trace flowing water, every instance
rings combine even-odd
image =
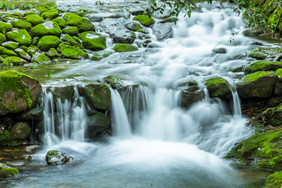
[[[45,91],[43,99],[44,115],[45,138],[47,143],[43,150],[33,155],[33,161],[41,167],[37,170],[25,171],[20,177],[9,182],[8,186],[19,187],[122,187],[168,187],[180,188],[213,187],[219,188],[234,187],[244,187],[244,180],[227,160],[223,159],[224,155],[239,141],[252,135],[252,130],[245,126],[247,119],[242,117],[239,97],[234,84],[243,73],[231,73],[231,69],[247,64],[253,59],[248,59],[246,54],[249,49],[253,48],[254,39],[248,38],[242,35],[244,27],[241,16],[233,11],[233,7],[226,3],[215,2],[211,5],[206,3],[198,4],[198,9],[192,13],[192,18],[186,18],[180,15],[178,23],[173,26],[173,38],[162,41],[157,41],[153,31],[149,29],[152,40],[156,48],[140,48],[138,52],[120,53],[115,53],[99,62],[83,61],[73,65],[69,65],[68,70],[52,75],[53,81],[45,84],[46,86],[71,83],[89,82],[102,79],[111,74],[121,76],[126,85],[135,85],[121,91],[111,89],[112,97],[111,116],[113,135],[102,141],[92,142],[84,142],[84,134],[87,118],[85,108],[80,105],[82,100],[76,89],[74,102],[54,98],[51,92]],[[227,104],[209,97],[204,81],[215,76],[220,76],[228,80],[232,88],[233,101]],[[205,92],[205,97],[187,109],[180,107],[181,90],[185,88],[188,82],[196,82]],[[72,155],[76,161],[64,166],[52,167],[45,165],[44,160],[46,152],[51,149],[59,149]],[[83,7],[98,9],[94,1],[58,1],[59,7],[76,9]],[[132,1],[112,1],[104,11],[123,12],[125,8],[132,6]],[[225,54],[216,54],[211,51],[218,47],[227,49]],[[98,31],[106,35],[101,23],[94,23]],[[59,135],[55,135],[55,123],[59,123]],[[123,23],[126,18],[117,18],[115,22]],[[108,39],[108,49],[112,48],[114,44]],[[107,18],[102,22],[109,23],[113,18]],[[54,108],[59,109],[56,121]],[[234,32],[239,33],[233,37]],[[102,14],[108,14],[100,10]]]

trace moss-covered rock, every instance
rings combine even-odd
[[[6,38],[4,34],[0,33],[0,44],[6,41]]]
[[[48,165],[60,165],[65,164],[71,161],[72,159],[73,161],[73,157],[63,152],[56,150],[51,150],[47,152],[46,157],[46,161]]]
[[[17,20],[15,21],[11,21],[11,23],[13,26],[13,27],[21,29],[30,30],[31,28],[31,23],[21,20]]]
[[[28,47],[27,52],[29,55],[33,56],[38,50],[39,49],[35,46],[32,45]]]
[[[130,22],[126,24],[125,27],[130,30],[133,31],[141,32],[147,34],[148,34],[148,30],[141,25],[137,22]]]
[[[100,61],[100,60],[109,56],[114,52],[107,50],[103,50],[105,51],[99,51],[94,53],[92,57],[89,59],[95,61]]]
[[[61,27],[59,28],[63,28],[67,27],[67,22],[62,18],[56,18],[51,21],[58,23],[57,24]]]
[[[38,103],[39,96],[41,92],[41,86],[38,81],[33,78],[18,72],[8,70],[0,73],[0,115],[4,115],[8,113],[15,113],[27,110],[34,106]]]
[[[94,115],[88,118],[87,129],[87,137],[91,138],[95,138],[96,135],[104,131],[109,128],[110,124],[110,119],[103,113],[99,112]]]
[[[170,23],[171,22],[175,23],[179,20],[178,19],[177,17],[168,17],[170,18],[165,18],[159,23]]]
[[[34,37],[36,36],[41,37],[47,35],[54,35],[58,37],[60,37],[61,33],[61,29],[57,23],[56,22],[48,21],[49,22],[45,22],[41,24],[36,25],[36,26],[31,29],[31,36]]]
[[[231,89],[229,83],[224,79],[220,77],[216,77],[214,78],[208,79],[205,83],[209,92],[209,94],[211,97],[215,97],[219,98],[224,99],[230,98],[232,95]]]
[[[51,19],[55,18],[59,16],[59,11],[56,9],[51,9],[49,10],[44,12],[40,15],[45,19]]]
[[[250,65],[246,67],[245,72],[249,74],[249,73],[253,73],[259,71],[268,71],[275,70],[279,68],[282,68],[282,63],[280,62],[272,62],[261,60],[263,61],[258,61],[253,63]]]
[[[28,139],[31,133],[31,129],[28,123],[24,122],[19,122],[15,124],[14,124],[11,129],[11,138],[14,140]]]
[[[125,52],[134,51],[138,51],[138,47],[128,44],[117,44],[113,49],[114,51],[119,52]]]
[[[48,11],[49,8],[45,7],[47,6],[36,6],[36,10],[40,13],[42,13]]]
[[[186,85],[188,85],[188,88],[181,90],[181,94],[180,92],[181,98],[181,106],[185,108],[189,108],[190,107],[195,103],[200,101],[205,98],[205,94],[204,90],[200,88],[196,82],[190,82]]]
[[[13,27],[12,24],[8,23],[7,23],[0,21],[0,33],[6,34],[4,33],[11,31]]]
[[[271,48],[259,47],[261,48],[256,48],[251,50],[249,54],[249,57],[251,57],[259,60],[263,60],[267,58],[267,57],[276,56],[277,54],[281,54],[282,53],[282,49],[278,48]]]
[[[106,77],[105,76],[104,81],[109,84],[110,84],[113,89],[120,89],[122,86],[122,81],[120,77],[115,75],[110,75]]]
[[[41,37],[34,37],[32,41],[32,45],[33,45],[37,46],[38,42],[40,38]]]
[[[241,98],[268,98],[272,96],[274,90],[275,84],[278,78],[278,76],[273,72],[265,72],[261,71],[263,72],[256,72],[248,75],[243,78],[243,81],[237,84],[237,89],[238,93]]]
[[[94,26],[89,19],[85,18],[82,17],[76,14],[72,13],[66,13],[63,17],[66,21],[68,25],[73,26],[77,26],[80,32],[89,31],[95,31],[95,27]]]
[[[42,53],[36,52],[33,56],[31,61],[34,62],[41,64],[47,64],[51,63],[51,61],[46,55]]]
[[[86,53],[78,48],[74,46],[69,45],[61,43],[57,49],[60,54],[61,54],[62,58],[68,58],[75,59],[86,58],[88,57],[87,53]]]
[[[13,56],[17,56],[17,54],[12,50],[10,50],[4,47],[0,46],[0,54],[2,55]]]
[[[282,184],[282,171],[278,171],[280,172],[276,172],[268,176],[266,182],[266,188],[281,188]]]
[[[91,108],[99,110],[108,110],[110,106],[111,102],[111,93],[110,89],[107,85],[103,84],[91,84],[83,87],[79,87],[79,92],[81,96],[85,97],[85,98],[87,102],[90,106]]]
[[[44,19],[40,16],[36,14],[31,14],[24,17],[24,19],[25,21],[31,23],[32,26],[35,26],[39,24],[44,23]]]
[[[101,34],[96,33],[93,31],[87,31],[89,32],[84,32],[79,35],[79,37],[82,41],[82,46],[83,44],[84,48],[92,50],[104,50],[106,47],[106,37],[101,35]]]
[[[44,36],[41,38],[40,39],[37,46],[38,48],[39,49],[43,51],[47,51],[51,48],[57,48],[58,46],[61,42],[61,41],[58,37],[50,35],[45,35],[47,36]]]
[[[27,61],[19,57],[13,56],[8,56],[10,57],[6,57],[3,62],[2,64],[6,66],[19,66],[24,64],[28,62]]]
[[[20,45],[29,46],[31,43],[31,37],[27,31],[28,30],[22,29],[19,29],[11,31],[6,34],[8,40],[15,41],[19,43]]]
[[[76,47],[83,48],[81,44],[79,43],[73,38],[68,34],[66,34],[62,36],[62,41],[63,41],[70,44],[71,45]]]
[[[141,23],[143,26],[148,27],[154,24],[155,22],[155,20],[151,17],[150,17],[147,15],[140,15],[136,16],[132,19],[135,20]]]
[[[18,48],[16,49],[15,50],[16,54],[20,57],[28,61],[32,60],[31,59],[30,55],[27,54],[23,49],[19,48]]]
[[[71,27],[67,27],[62,30],[63,33],[65,34],[69,34],[71,36],[77,36],[79,33],[79,29],[75,26],[69,26]]]
[[[2,42],[2,46],[4,46],[4,47],[12,50],[16,49],[19,45],[19,43],[18,42],[8,41],[3,43]]]
[[[0,163],[0,179],[2,179],[14,176],[20,172],[15,168],[10,167],[3,163]]]
[[[52,59],[55,58],[59,57],[59,54],[55,48],[50,48],[47,53],[45,53],[48,57]]]
[[[281,13],[281,3],[280,5],[280,9],[278,4],[277,7],[270,17],[268,19],[268,24],[271,25],[275,25],[275,27],[278,23],[279,17]],[[277,28],[279,32],[280,30],[280,34],[282,34],[282,24],[281,19]]]

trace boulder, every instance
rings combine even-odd
[[[78,28],[80,32],[89,31],[95,31],[95,27],[94,26],[89,19],[85,18],[82,17],[76,14],[72,13],[66,13],[63,17],[66,21],[68,25],[73,26],[79,27]]]
[[[224,99],[228,99],[232,97],[232,94],[230,86],[228,82],[224,79],[220,77],[217,77],[213,78],[206,80],[205,84],[206,84],[208,91],[210,96],[213,97]]]
[[[96,135],[104,131],[109,128],[110,124],[110,119],[103,113],[99,112],[94,115],[88,118],[87,131],[87,137],[91,138],[95,138]]]
[[[192,84],[186,89],[182,90],[180,95],[181,97],[181,106],[185,108],[189,108],[190,107],[195,103],[200,101],[205,98],[205,94],[203,90],[199,88],[200,87],[196,84]]]
[[[39,107],[37,107],[25,112],[24,111],[22,115],[21,113],[20,120],[23,121],[29,121],[31,122],[35,120],[41,120],[43,117],[43,107],[41,106]]]
[[[31,129],[28,123],[24,122],[20,122],[16,123],[16,124],[12,126],[11,131],[11,138],[14,140],[18,140],[25,139],[29,138],[29,137],[31,133]]]
[[[16,54],[20,57],[28,61],[32,60],[31,59],[30,55],[26,53],[23,49],[19,48],[18,48],[16,49],[15,50]]]
[[[52,9],[48,10],[42,13],[41,16],[45,19],[51,19],[55,18],[59,16],[59,11],[56,9]]]
[[[271,97],[274,91],[275,84],[278,78],[278,76],[273,72],[255,72],[244,77],[242,82],[238,83],[237,86],[238,95],[242,98],[267,98]]]
[[[70,26],[65,28],[61,31],[65,34],[69,34],[71,36],[77,36],[79,33],[79,29],[75,26]]]
[[[6,70],[8,71],[1,72],[0,75],[0,97],[1,95],[0,104],[0,115],[5,115],[8,113],[15,113],[28,110],[29,109],[37,104],[38,104],[38,100],[41,92],[41,86],[38,81],[33,78],[21,73],[14,71]]]
[[[259,71],[268,71],[275,70],[279,68],[282,68],[282,63],[280,62],[271,62],[263,60],[262,61],[258,61],[253,63],[245,68],[245,73],[250,74],[248,73],[253,73]]]
[[[110,75],[106,77],[105,76],[104,81],[109,84],[110,84],[113,89],[121,89],[122,87],[122,81],[120,77],[115,75]]]
[[[12,24],[14,28],[22,29],[29,30],[31,29],[31,23],[21,20],[17,20],[15,21],[11,21],[11,25]]]
[[[56,18],[51,21],[58,23],[57,24],[61,27],[59,28],[63,28],[67,27],[67,22],[62,18]]]
[[[44,19],[40,16],[36,14],[31,14],[24,17],[24,19],[25,21],[31,23],[32,26],[35,26],[39,24],[44,23]]]
[[[175,23],[179,20],[178,19],[177,17],[167,17],[169,18],[165,18],[159,23]]]
[[[33,56],[31,61],[34,62],[35,62],[39,64],[47,64],[51,63],[51,61],[44,53],[36,52]]]
[[[0,54],[2,55],[13,56],[17,56],[17,54],[12,50],[10,50],[4,47],[0,46]]]
[[[73,157],[72,156],[61,151],[55,150],[51,150],[47,152],[46,157],[46,161],[48,165],[60,165],[65,164],[71,161],[72,159],[73,161]]]
[[[79,37],[82,41],[82,46],[83,44],[84,48],[92,50],[104,50],[106,47],[106,37],[92,31],[87,31],[89,32],[84,32],[79,35]]]
[[[37,46],[38,48],[39,49],[43,51],[47,51],[51,48],[57,48],[58,46],[61,42],[61,41],[58,37],[51,35],[48,35],[44,36],[41,38],[40,39]]]
[[[83,87],[81,86],[78,88],[79,90],[80,95],[84,97],[91,108],[99,110],[105,110],[105,111],[109,109],[111,102],[111,93],[110,89],[107,85],[103,84],[98,84],[98,83],[96,84],[90,84]]]
[[[125,52],[134,51],[138,51],[138,47],[128,44],[117,44],[113,49],[114,51],[119,52]]]
[[[124,43],[131,44],[135,41],[136,37],[135,33],[134,32],[121,29],[119,31],[119,29],[115,31],[110,34],[113,39],[113,42],[116,43]]]
[[[62,41],[63,41],[70,44],[71,45],[76,47],[83,48],[82,45],[73,38],[68,34],[66,34],[62,36]]]
[[[4,34],[0,33],[0,44],[6,41],[6,38]]]
[[[57,49],[59,53],[60,53],[63,58],[77,59],[86,58],[88,57],[88,54],[82,50],[81,50],[78,48],[74,46],[69,45],[62,43],[61,43]]]
[[[12,24],[0,21],[0,33],[5,34],[7,32],[11,31],[13,27]]]
[[[126,24],[125,23],[125,27],[130,30],[133,31],[141,32],[142,33],[147,34],[149,33],[147,29],[142,26],[142,25],[137,22],[130,22]]]
[[[27,52],[28,54],[32,56],[36,53],[37,53],[38,49],[36,46],[31,45],[31,46],[28,47]]]
[[[153,32],[157,39],[157,40],[162,41],[166,39],[174,37],[173,36],[173,30],[172,25],[171,23],[167,23],[163,24],[158,23],[154,25],[152,29],[153,29]]]
[[[27,63],[27,61],[19,57],[13,56],[9,56],[5,58],[2,64],[6,66],[19,66]]]
[[[227,52],[228,51],[224,48],[215,48],[211,51],[214,53],[219,54],[226,54]]]
[[[61,29],[59,25],[56,22],[48,21],[49,22],[45,22],[41,24],[36,25],[36,26],[31,29],[31,36],[33,37],[37,37],[35,36],[41,37],[47,35],[54,35],[58,37],[60,37],[61,33]]]
[[[151,17],[150,17],[147,15],[138,15],[134,17],[133,20],[135,20],[141,23],[143,26],[148,27],[149,27],[155,23],[155,20]]]
[[[59,98],[62,102],[69,101],[69,102],[73,101],[75,93],[74,86],[65,86],[63,87],[47,88],[47,92],[51,92],[52,93],[54,98],[54,102],[57,102]]]
[[[31,37],[28,32],[24,29],[16,29],[18,30],[13,30],[7,33],[6,35],[8,40],[15,41],[19,43],[20,45],[29,46],[31,43]]]
[[[13,50],[15,50],[19,45],[19,43],[18,42],[8,41],[7,42],[3,42],[2,45],[3,46],[6,48]]]
[[[51,48],[48,50],[49,51],[44,54],[46,55],[50,58],[53,59],[59,57],[59,54],[55,48]]]
[[[41,37],[34,37],[32,41],[32,45],[36,45],[35,46],[37,45],[40,38]]]
[[[15,168],[10,167],[3,163],[0,163],[0,179],[2,179],[14,176],[20,172]]]

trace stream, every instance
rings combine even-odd
[[[54,134],[54,107],[51,107],[53,95],[45,91],[42,98],[44,111],[45,144],[39,151],[32,155],[32,161],[23,173],[16,177],[5,181],[4,187],[49,187],[70,188],[74,187],[125,188],[149,187],[164,188],[226,188],[247,187],[255,180],[250,177],[265,177],[258,171],[252,170],[245,171],[235,167],[232,161],[223,158],[236,143],[253,135],[251,128],[244,125],[249,121],[246,117],[242,116],[239,98],[234,84],[243,76],[243,72],[230,72],[231,69],[247,65],[255,60],[247,56],[248,51],[256,47],[253,43],[259,40],[242,35],[245,27],[242,21],[242,15],[235,12],[232,4],[215,2],[211,5],[207,3],[197,4],[197,9],[192,12],[191,18],[184,17],[184,14],[180,14],[176,25],[172,24],[161,29],[148,28],[148,32],[151,39],[151,46],[140,48],[135,52],[118,53],[114,52],[108,57],[96,62],[89,60],[82,60],[76,63],[71,63],[52,65],[53,72],[50,80],[45,77],[39,78],[45,87],[83,84],[102,79],[109,75],[116,75],[122,78],[125,85],[132,85],[126,89],[119,92],[115,89],[111,89],[112,98],[111,117],[113,136],[109,136],[95,142],[87,142],[84,137],[87,116],[84,108],[76,104],[82,99],[76,91],[74,104],[58,102],[57,107],[62,115],[59,120],[63,126],[59,136]],[[104,1],[104,6],[97,6],[94,0],[69,1],[57,0],[58,8],[65,11],[83,9],[94,10],[104,19],[100,22],[93,22],[97,31],[109,37],[108,29],[118,27],[134,16],[129,14],[127,18],[108,18],[114,14],[128,15],[127,9],[136,8],[135,1],[128,0]],[[226,104],[218,99],[210,99],[205,84],[205,80],[217,76],[227,80],[232,88],[233,101]],[[186,87],[189,82],[197,83],[205,95],[202,100],[185,109],[180,106],[180,91]],[[47,151],[52,149],[61,150],[73,156],[75,160],[68,164],[61,166],[48,166],[45,162],[45,155]],[[40,69],[30,69],[18,68],[23,72],[34,76],[50,69],[47,65]],[[166,31],[171,25],[173,37],[160,41],[157,37],[162,31]],[[107,50],[111,51],[114,45],[111,38],[107,37]],[[213,53],[214,48],[224,48],[227,53]],[[146,7],[146,1],[140,1],[138,7]],[[270,47],[276,45],[262,41],[258,42]],[[135,43],[146,40],[139,36]],[[71,105],[73,109],[69,112]],[[246,178],[247,173],[250,179]]]

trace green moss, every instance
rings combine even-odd
[[[42,53],[36,52],[33,56],[32,61],[40,64],[46,64],[51,63],[51,59],[50,61],[49,57]]]
[[[60,151],[56,150],[51,150],[47,152],[47,155],[50,156],[56,156],[56,154]]]
[[[54,58],[59,57],[59,55],[56,49],[52,48],[50,48],[46,54],[49,58]]]
[[[270,76],[276,75],[273,71],[267,72],[263,71],[261,72],[257,72],[247,75],[243,78],[243,83],[246,83],[254,81],[261,77],[269,75]]]
[[[282,171],[278,171],[280,172],[276,172],[268,176],[266,182],[266,186],[270,188],[280,188],[282,185]]]
[[[32,45],[27,48],[27,53],[32,56],[38,51],[38,48],[35,46]]]
[[[44,23],[44,19],[40,16],[36,14],[30,14],[32,15],[28,15],[24,17],[24,20],[27,22],[31,23],[32,26],[35,26],[39,24]]]
[[[6,41],[6,38],[4,34],[0,33],[0,44]]]
[[[11,21],[11,24],[14,25],[12,26],[16,28],[30,30],[31,28],[31,23],[21,20],[16,20],[18,21]]]
[[[155,20],[153,18],[146,15],[140,15],[136,16],[132,19],[135,20],[141,23],[143,26],[148,27],[155,23]]]
[[[168,17],[170,18],[165,18],[159,23],[170,23],[171,22],[176,23],[178,20],[178,18],[174,17]]]
[[[38,37],[34,37],[32,41],[32,45],[37,45],[40,38]]]
[[[27,63],[27,62],[19,57],[13,56],[9,57],[6,57],[4,60],[3,65],[8,66],[15,66],[22,65],[26,63]]]
[[[3,130],[3,134],[0,134],[0,142],[4,141],[8,141],[12,140],[11,136],[11,132],[7,130]]]
[[[67,22],[68,25],[73,26],[77,26],[80,32],[89,31],[95,31],[95,27],[94,26],[89,19],[85,18],[82,17],[76,14],[72,13],[66,13],[63,17]]]
[[[67,27],[67,22],[62,18],[56,18],[51,21],[58,23],[57,24],[61,27],[59,28],[63,28]]]
[[[275,157],[274,157],[269,160],[269,159],[259,161],[257,164],[257,166],[264,168],[271,169],[274,171],[281,171],[282,169],[282,155],[280,155]]]
[[[71,26],[73,27],[67,27],[62,30],[62,31],[64,34],[68,34],[72,36],[77,36],[79,32],[79,29],[75,26]]]
[[[0,33],[6,34],[4,33],[11,31],[13,27],[12,24],[7,23],[0,21]]]
[[[281,78],[282,78],[282,68],[276,70],[276,74]]]
[[[125,52],[134,51],[138,51],[138,47],[128,44],[117,44],[113,49],[114,51],[119,52]]]
[[[51,48],[57,48],[58,46],[61,42],[61,41],[58,37],[50,35],[45,35],[47,36],[43,36],[39,41],[37,46],[38,48],[39,49],[43,51],[47,51]]]
[[[28,30],[22,29],[17,29],[19,30],[14,30],[7,33],[6,35],[8,40],[15,41],[19,43],[20,45],[29,46],[31,43],[31,37],[27,31]]]
[[[12,168],[3,163],[0,163],[0,176],[1,180],[3,178],[7,178],[15,175],[19,173],[19,172],[16,168]]]
[[[277,62],[261,61],[257,61],[246,67],[245,72],[248,73],[253,73],[259,71],[266,71],[275,70],[279,68],[282,68],[282,64],[281,62]]]
[[[7,49],[4,47],[0,46],[0,54],[2,55],[13,56],[17,56],[17,54],[12,50]]]
[[[224,79],[220,77],[214,77],[216,78],[211,78],[206,81],[205,83],[209,92],[210,96],[213,97],[226,98],[227,96],[231,96],[231,91],[229,83]]]
[[[95,51],[100,50],[104,50],[106,47],[106,37],[100,34],[96,33],[92,31],[88,31],[90,32],[84,32],[79,35],[79,37],[82,41],[82,45],[87,49],[93,50]]]
[[[121,82],[122,82],[120,77],[115,75],[110,75],[105,78],[104,79],[105,82],[111,85],[112,88],[117,89],[121,88],[122,84]]]
[[[3,46],[9,49],[14,50],[19,46],[19,43],[10,41],[2,43],[2,47]]]
[[[41,16],[45,19],[51,19],[55,18],[59,16],[59,11],[56,9],[50,9],[50,10],[43,12]]]
[[[104,51],[101,51],[94,53],[92,57],[89,59],[95,61],[100,61],[100,60],[109,56],[114,52],[110,51],[106,51],[108,50]]]
[[[47,35],[54,35],[58,37],[62,36],[61,35],[61,29],[57,23],[55,22],[49,21],[42,24],[39,24],[32,28],[31,31],[31,36],[34,37],[36,36],[41,37]]]
[[[79,59],[83,57],[85,57],[85,53],[83,51],[76,47],[61,43],[58,48],[59,49],[57,49],[59,53],[60,53],[63,58]]]
[[[68,34],[65,34],[62,38],[63,41],[68,43],[73,46],[81,48],[83,48],[81,44],[79,43]]]

